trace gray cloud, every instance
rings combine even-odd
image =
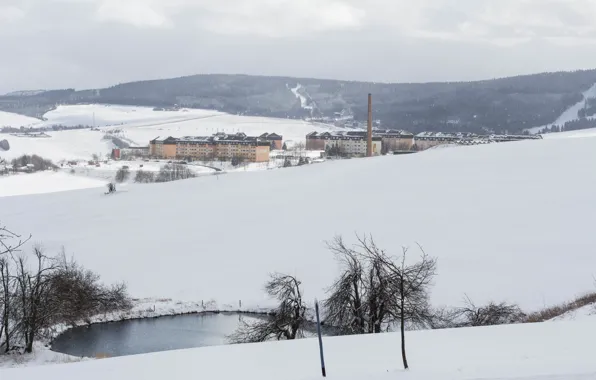
[[[238,73],[324,77],[361,80],[394,81],[466,80],[542,71],[591,67],[596,57],[596,2],[589,0],[419,0],[181,0],[0,0],[0,92],[29,88],[98,87],[126,81],[203,73]]]

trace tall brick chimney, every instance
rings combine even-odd
[[[367,157],[371,157],[373,153],[372,136],[372,94],[368,93],[368,115],[367,136]]]

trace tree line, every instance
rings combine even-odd
[[[32,236],[24,238],[4,227],[0,227],[0,352],[21,351],[30,354],[33,350],[35,341],[39,339],[50,339],[52,326],[62,323],[72,325],[81,321],[89,321],[92,316],[102,313],[129,309],[132,304],[127,292],[126,285],[122,283],[109,286],[101,283],[99,275],[81,266],[73,259],[68,259],[64,251],[55,256],[48,256],[41,246],[34,246],[30,255],[20,251]]]

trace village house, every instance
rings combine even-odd
[[[218,133],[212,136],[190,136],[178,138],[171,137],[159,138],[150,141],[149,154],[153,157],[169,159],[189,159],[212,160],[222,160],[226,161],[235,159],[239,159],[250,162],[265,162],[269,161],[269,154],[272,146],[281,145],[282,138],[278,135],[272,134],[266,134],[268,138],[248,136],[242,132],[233,134]]]

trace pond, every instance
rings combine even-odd
[[[193,348],[229,344],[227,336],[236,330],[241,320],[248,321],[259,317],[230,313],[210,313],[206,314],[196,314],[135,320],[98,324],[70,329],[55,339],[52,344],[52,350],[58,352],[81,357],[112,357],[181,349]]]

